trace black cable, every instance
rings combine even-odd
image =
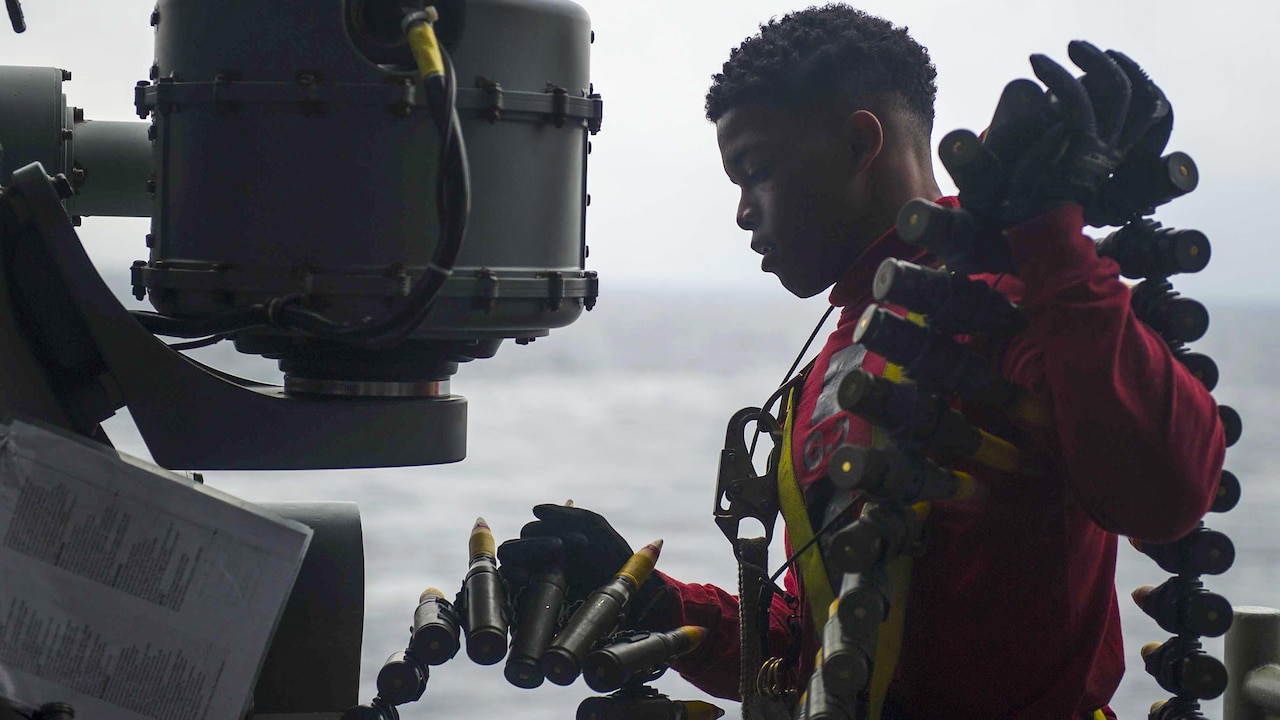
[[[847,519],[849,512],[849,508],[838,513],[829,520],[807,541],[798,549],[794,550],[782,565],[770,576],[769,581],[775,584],[778,577],[790,566],[796,561],[800,555],[811,547],[815,543],[839,521]]]
[[[182,351],[201,348],[211,346],[229,338],[231,336],[224,334],[219,334],[193,341],[180,343],[168,344],[169,348],[176,351]]]
[[[824,313],[799,352],[777,389],[773,392],[762,406],[759,417],[770,412],[772,405],[780,399],[790,386],[794,374],[805,354],[836,307],[831,304]],[[758,438],[760,434],[757,420],[757,432],[753,434],[752,440],[748,452],[748,457],[753,458]]]

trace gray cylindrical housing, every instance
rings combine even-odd
[[[1268,684],[1273,691],[1280,683],[1276,681],[1274,670],[1255,675],[1254,670],[1270,665],[1280,664],[1280,609],[1254,606],[1235,606],[1233,624],[1225,636],[1224,656],[1229,680],[1223,701],[1223,720],[1267,720],[1280,710],[1280,702],[1271,706],[1270,710],[1256,701],[1265,699]],[[1253,677],[1249,684],[1260,685],[1252,691],[1246,690],[1246,680]],[[1280,698],[1280,691],[1272,697]],[[1269,673],[1271,682],[1267,682]]]
[[[7,185],[11,174],[18,169],[34,162],[40,162],[50,175],[64,172],[71,164],[72,121],[63,92],[64,71],[53,67],[0,66],[0,142],[3,152],[0,162],[0,185]]]
[[[147,182],[152,173],[152,149],[147,134],[148,124],[140,122],[85,121],[82,111],[67,106],[62,84],[69,75],[59,68],[0,66],[0,138],[0,185],[7,184],[8,176],[17,169],[33,162],[40,162],[47,174],[66,174],[78,192],[63,202],[69,214],[80,216],[108,216],[149,217],[152,213],[152,197],[147,191]]]
[[[438,239],[436,208],[437,138],[422,91],[410,69],[378,66],[363,57],[347,35],[344,0],[301,3],[265,3],[258,0],[159,0],[156,36],[157,82],[137,91],[140,112],[155,112],[157,199],[150,264],[137,273],[159,311],[177,315],[206,315],[288,294],[303,294],[335,321],[380,316],[400,301],[433,252]],[[590,19],[580,7],[566,0],[468,0],[465,30],[453,55],[458,85],[457,105],[471,167],[471,213],[465,242],[452,277],[415,338],[472,336],[523,337],[572,323],[596,291],[583,272],[586,134],[599,118],[589,96]]]
[[[149,125],[143,122],[125,122],[90,120],[74,123],[73,170],[78,193],[66,201],[67,211],[73,215],[96,216],[151,217],[154,196],[148,192],[148,181],[152,175],[153,161],[151,144],[147,136]]]

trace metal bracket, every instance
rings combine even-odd
[[[776,470],[778,449],[781,445],[782,428],[773,416],[755,407],[746,407],[734,414],[728,423],[725,442],[720,461],[714,510],[715,521],[725,536],[732,542],[739,540],[739,524],[745,518],[754,518],[762,524],[767,542],[771,541],[779,511]],[[764,476],[755,472],[745,439],[748,425],[755,423],[755,432],[768,432],[775,442],[775,448],[769,462],[769,469]]]

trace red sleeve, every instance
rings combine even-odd
[[[713,696],[740,701],[739,683],[740,667],[740,627],[738,598],[713,585],[682,583],[656,570],[676,601],[665,605],[672,609],[665,617],[647,619],[644,624],[665,630],[685,625],[701,626],[708,629],[707,637],[697,649],[673,663],[672,667],[693,685]],[[788,618],[792,611],[785,598],[775,593],[771,604],[768,638],[769,651],[772,656],[781,656],[787,646],[789,635]],[[786,579],[786,590],[794,595],[795,583],[789,572]]]
[[[1029,329],[1011,343],[1002,361],[1004,375],[1051,399],[1060,460],[1078,501],[1100,527],[1115,533],[1153,542],[1170,542],[1188,533],[1205,514],[1217,489],[1225,451],[1224,435],[1214,400],[1200,382],[1175,359],[1165,342],[1132,314],[1129,289],[1119,280],[1117,264],[1096,254],[1093,242],[1082,233],[1082,211],[1078,205],[1065,205],[1006,232],[1025,292],[1022,301],[1030,319]]]

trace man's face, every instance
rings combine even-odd
[[[751,248],[762,255],[761,270],[774,273],[786,289],[800,297],[811,297],[835,283],[874,237],[867,237],[868,219],[865,184],[858,176],[854,147],[839,123],[821,113],[806,113],[767,106],[737,108],[726,113],[716,123],[718,142],[725,170],[731,181],[741,189],[736,218],[740,227],[751,232]]]

